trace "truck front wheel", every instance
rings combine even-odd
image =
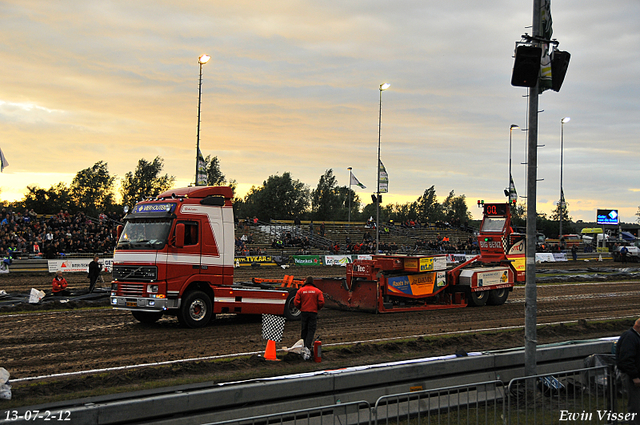
[[[213,315],[213,309],[211,300],[203,291],[193,291],[186,294],[183,299],[178,315],[178,319],[181,324],[190,328],[201,328],[207,326]]]
[[[163,316],[163,312],[150,312],[136,311],[132,311],[132,316],[136,319],[141,323],[150,325],[156,322]]]

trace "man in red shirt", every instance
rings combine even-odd
[[[305,284],[298,290],[294,299],[294,305],[301,310],[301,337],[304,341],[305,347],[312,351],[314,341],[314,337],[317,327],[317,312],[323,307],[325,302],[322,291],[313,285],[313,278],[310,276],[305,279]]]
[[[57,271],[56,275],[53,280],[52,285],[52,295],[59,296],[68,296],[70,292],[66,289],[68,285],[66,279],[62,275],[62,271]]]

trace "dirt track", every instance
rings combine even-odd
[[[146,326],[136,321],[129,312],[93,308],[84,310],[38,311],[5,315],[0,322],[1,346],[0,365],[10,372],[13,379],[120,366],[240,353],[264,351],[260,319],[229,316],[219,317],[207,329],[183,329],[174,318],[163,318],[156,325]],[[516,287],[504,306],[402,313],[381,315],[325,310],[320,313],[318,331],[326,348],[330,348],[331,344],[391,338],[434,335],[439,333],[520,326],[524,325],[524,287]],[[632,280],[591,284],[544,285],[538,286],[538,324],[585,319],[589,321],[605,318],[640,315],[640,281]],[[458,348],[473,351],[522,345],[522,340],[488,336],[484,337],[472,333],[473,338],[461,339],[453,345],[441,345],[440,349],[454,351]],[[556,340],[618,335],[621,330],[584,326],[580,330],[568,329],[566,334],[540,335],[539,343]],[[259,274],[254,270],[239,270],[238,280],[247,280],[249,276],[273,277],[286,274],[294,274],[292,270],[260,269]],[[344,269],[298,268],[296,278],[305,274],[342,276]],[[291,345],[299,338],[298,322],[288,322],[283,340],[278,346]],[[29,276],[1,287],[30,288],[36,279],[48,281],[48,277]],[[324,366],[328,368],[333,356],[339,357],[339,351],[326,350]],[[77,282],[71,281],[71,287],[80,288],[87,283],[79,276]],[[405,353],[408,357],[428,354],[421,347],[417,353]],[[361,352],[358,360],[365,362],[376,361],[373,357],[367,360]]]

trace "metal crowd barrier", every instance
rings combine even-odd
[[[568,423],[591,424],[609,424],[626,423],[627,398],[611,364],[557,373],[512,379],[507,386],[499,380],[427,390],[421,390],[379,397],[372,408],[367,401],[360,401],[244,418],[219,422],[211,422],[206,425],[396,425],[507,424],[511,425]]]
[[[240,419],[209,423],[204,425],[268,425],[272,424],[287,425],[336,425],[361,424],[363,425],[372,423],[370,403],[364,401],[356,401],[358,402],[340,403],[332,405],[298,410],[281,413],[257,416]]]
[[[622,420],[627,411],[627,396],[615,374],[615,369],[610,365],[606,365],[563,372],[550,375],[540,375],[513,379],[508,385],[507,423],[515,425],[522,424],[582,423],[595,424],[627,423]]]
[[[375,423],[387,425],[392,424],[468,424],[472,423],[489,424],[503,423],[505,394],[503,381],[497,380],[485,382],[428,390],[405,393],[380,397],[375,403],[374,412]]]

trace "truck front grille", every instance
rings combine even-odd
[[[120,265],[113,265],[113,279],[120,281],[141,281],[150,282],[157,279],[157,266],[142,266]]]
[[[142,297],[145,284],[135,284],[118,282],[118,292],[120,296],[131,296]]]

